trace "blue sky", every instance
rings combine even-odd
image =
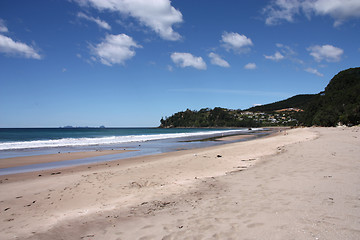
[[[55,127],[67,125],[82,126],[152,127],[158,125],[161,118],[182,110],[221,107],[236,109],[245,109],[256,104],[266,104],[299,94],[320,92],[337,72],[352,67],[358,67],[360,56],[360,0],[276,0],[272,1],[236,0],[151,0],[39,0],[35,1],[3,0],[0,4],[0,127]]]

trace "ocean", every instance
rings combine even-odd
[[[142,142],[156,140],[199,136],[207,136],[219,134],[233,134],[247,131],[247,129],[171,129],[149,128],[14,128],[12,129],[0,129],[0,150],[30,149],[39,148],[51,148],[77,146],[96,146],[135,142]]]
[[[153,154],[196,148],[212,146],[226,143],[230,141],[217,141],[213,139],[214,137],[238,134],[251,134],[255,136],[260,136],[269,133],[263,129],[253,129],[251,130],[243,128],[229,129],[178,128],[172,129],[150,128],[11,128],[4,128],[0,130],[0,159],[5,158],[50,154],[69,152],[75,152],[118,149],[131,150],[135,151],[98,157],[52,163],[30,165],[22,167],[0,169],[0,175],[12,173],[23,172],[85,164],[100,162]]]

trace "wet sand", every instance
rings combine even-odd
[[[0,192],[5,194],[0,194],[0,239],[264,239],[360,239],[360,134],[359,127],[352,128],[310,128],[289,130],[270,137],[206,148],[188,150],[91,165],[35,173],[19,174],[0,177]]]
[[[215,139],[218,141],[236,141],[240,140],[249,139],[257,136],[251,135],[234,135],[232,136],[228,136],[222,137]]]
[[[0,169],[3,168],[15,167],[28,165],[46,163],[53,162],[64,161],[94,157],[122,153],[130,151],[128,150],[105,150],[101,151],[95,151],[77,152],[73,152],[53,154],[39,155],[32,156],[18,157],[0,159]]]

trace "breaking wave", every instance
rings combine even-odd
[[[14,150],[19,149],[42,148],[62,147],[79,146],[87,146],[98,145],[115,144],[137,142],[142,142],[154,140],[158,140],[176,138],[191,137],[211,135],[238,133],[241,132],[247,132],[248,130],[243,129],[239,130],[235,130],[205,131],[201,132],[181,133],[158,134],[142,135],[113,136],[109,137],[85,138],[66,138],[51,140],[39,140],[29,141],[7,142],[0,143],[0,150]]]

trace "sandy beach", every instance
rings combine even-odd
[[[77,152],[73,152],[53,154],[44,155],[40,155],[20,157],[8,158],[0,159],[0,169],[5,168],[21,166],[36,164],[46,163],[60,161],[66,161],[70,160],[81,159],[91,157],[103,156],[107,155],[123,153],[130,151],[128,150],[103,150],[101,151],[97,151]]]
[[[283,131],[269,137],[206,148],[187,150],[83,166],[4,176],[0,176],[0,239],[183,239],[360,239],[360,127],[338,128],[302,128]]]

